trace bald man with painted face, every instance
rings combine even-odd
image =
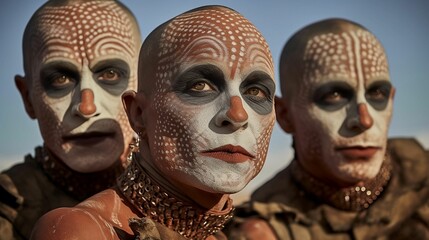
[[[25,76],[16,75],[15,79],[16,85],[21,94],[27,114],[33,119],[37,119],[43,140],[43,146],[35,148],[35,156],[27,155],[24,162],[14,166],[0,175],[0,239],[14,239],[29,238],[34,224],[41,215],[57,207],[72,206],[96,193],[113,185],[117,177],[123,172],[127,165],[128,146],[132,141],[135,134],[131,128],[122,105],[121,95],[124,91],[137,88],[137,67],[138,53],[141,42],[139,27],[132,13],[123,5],[116,1],[107,0],[93,1],[77,0],[72,1],[52,0],[40,7],[31,18],[25,30],[23,40],[23,55]]]
[[[222,6],[203,6],[179,15],[156,28],[145,40],[140,51],[138,92],[129,91],[122,96],[131,125],[140,136],[139,151],[134,152],[131,164],[118,180],[116,188],[103,191],[72,208],[59,208],[42,217],[36,226],[32,239],[86,239],[217,239],[225,239],[218,232],[231,217],[233,208],[229,194],[238,192],[259,173],[266,157],[270,137],[275,120],[274,101],[275,84],[272,57],[267,43],[254,25],[236,11]]]
[[[282,97],[276,98],[276,110],[277,120],[282,129],[293,136],[295,156],[290,165],[254,192],[249,203],[239,209],[239,216],[231,233],[231,239],[334,239],[338,240],[395,239],[429,239],[429,176],[429,161],[422,146],[413,139],[387,139],[388,129],[391,117],[395,90],[390,80],[386,54],[381,44],[374,35],[361,25],[344,19],[327,19],[308,25],[292,36],[283,49],[280,62],[280,76]]]

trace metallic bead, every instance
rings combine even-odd
[[[127,199],[131,203],[140,211],[142,215],[160,223],[173,230],[178,232],[186,238],[199,239],[204,239],[208,236],[215,233],[220,230],[227,221],[232,218],[232,201],[228,199],[228,209],[227,213],[221,215],[211,214],[202,209],[193,206],[192,203],[187,203],[176,198],[168,193],[160,186],[155,184],[145,172],[145,171],[134,159],[130,164],[125,173],[117,179],[117,186],[123,186],[119,188]],[[134,176],[134,180],[130,179]]]

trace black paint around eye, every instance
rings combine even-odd
[[[214,100],[225,88],[225,81],[223,73],[219,68],[213,65],[209,64],[203,65],[198,65],[191,68],[180,75],[178,77],[173,84],[173,90],[181,100],[188,103],[197,105],[201,104],[205,104],[210,102]],[[211,87],[211,90],[205,91],[197,91],[191,88],[196,84],[200,82],[203,82]]]
[[[60,98],[68,94],[75,88],[78,83],[79,79],[79,74],[76,66],[70,63],[66,62],[53,62],[43,67],[40,72],[40,80],[42,85],[48,96],[55,98]],[[60,86],[55,86],[55,81],[63,76],[67,78],[68,83]]]
[[[273,109],[273,102],[275,90],[275,84],[269,75],[264,72],[260,71],[255,71],[248,75],[245,80],[241,83],[240,87],[240,91],[243,97],[246,102],[253,110],[259,114],[264,115],[271,113]],[[263,92],[266,95],[263,97],[246,94],[247,90],[252,88],[256,88]]]
[[[385,109],[388,103],[390,94],[391,92],[392,86],[390,82],[385,80],[379,80],[381,81],[376,81],[371,84],[366,91],[365,96],[370,105],[374,107],[375,109],[380,111]]]
[[[325,110],[330,111],[335,111],[341,108],[351,101],[355,95],[353,88],[348,84],[344,82],[337,81],[333,81],[322,85],[317,88],[316,89],[313,94],[313,101],[316,105]]]
[[[104,89],[111,94],[117,96],[123,93],[127,88],[129,83],[130,73],[130,68],[127,62],[120,59],[107,59],[96,64],[91,70],[93,73],[93,77],[96,82]],[[118,74],[118,80],[101,80],[98,78],[108,71],[113,71]]]

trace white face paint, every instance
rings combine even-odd
[[[298,158],[304,167],[314,175],[339,184],[350,183],[375,177],[379,170],[384,158],[386,148],[388,129],[392,112],[393,88],[390,83],[387,60],[383,48],[371,33],[361,30],[356,30],[337,34],[329,33],[318,35],[309,40],[304,55],[304,77],[290,105],[295,129],[294,136]]]
[[[35,51],[31,69],[32,84],[31,97],[45,145],[55,155],[71,168],[79,172],[93,172],[103,170],[114,164],[123,155],[132,139],[133,134],[122,106],[121,95],[125,90],[136,89],[136,66],[138,50],[140,46],[140,40],[139,33],[131,16],[114,2],[105,2],[95,1],[66,6],[47,6],[39,13],[37,25],[31,34],[31,38],[38,41],[29,41],[35,45],[30,48]]]
[[[274,121],[273,100],[275,89],[272,59],[266,42],[254,26],[236,12],[223,8],[213,8],[183,15],[170,23],[166,28],[159,44],[164,47],[159,57],[154,101],[150,107],[149,118],[147,127],[149,142],[155,165],[167,176],[173,180],[208,192],[231,193],[241,190],[260,170],[265,160]],[[216,23],[220,18],[224,24]]]

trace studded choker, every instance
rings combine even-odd
[[[140,165],[135,158],[135,155],[140,153],[132,153],[134,158],[124,173],[118,179],[117,184],[121,192],[136,209],[143,215],[179,233],[186,238],[195,239],[204,239],[210,235],[214,234],[223,228],[225,223],[232,218],[233,213],[232,200],[228,199],[225,209],[219,212],[206,210],[193,204],[179,199],[164,189],[151,178]]]
[[[368,208],[380,195],[390,180],[392,167],[389,157],[386,157],[377,176],[370,180],[356,184],[357,185],[342,188],[336,187],[326,184],[311,176],[305,171],[302,168],[299,163],[295,160],[291,163],[291,169],[293,178],[296,183],[306,190],[306,192],[314,196],[328,204],[338,209],[349,211],[360,211]]]
[[[124,167],[119,163],[107,170],[91,173],[83,173],[77,172],[71,169],[62,162],[58,160],[47,150],[41,147],[36,147],[36,161],[40,164],[44,171],[53,182],[62,189],[74,197],[79,200],[83,200],[97,193],[114,185],[117,177],[124,171]]]

